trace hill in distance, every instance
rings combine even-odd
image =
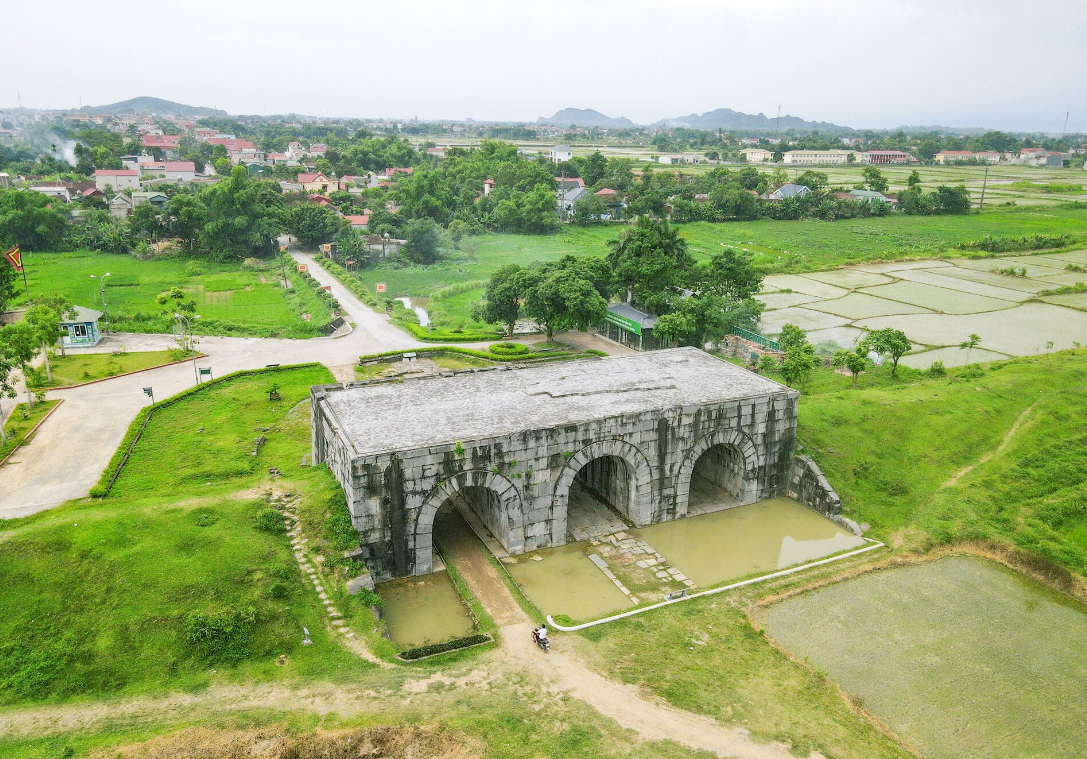
[[[607,116],[595,110],[589,109],[566,108],[557,112],[550,118],[541,117],[537,120],[537,124],[566,127],[572,124],[583,127],[616,128],[631,128],[637,126],[634,122],[624,117],[615,118]]]
[[[99,106],[85,106],[79,109],[79,113],[90,115],[120,114],[125,113],[148,115],[207,117],[223,117],[228,116],[226,111],[212,108],[188,105],[153,97],[141,96],[121,102]]]
[[[753,115],[722,108],[700,114],[693,113],[686,116],[663,119],[649,126],[670,128],[679,127],[707,130],[725,129],[732,130],[773,131],[777,130],[820,131],[846,131],[850,128],[826,122],[813,122],[792,116],[768,117],[761,113]],[[638,126],[625,117],[613,118],[592,109],[565,108],[549,118],[541,117],[535,123],[559,126],[575,125],[583,127],[628,128]]]

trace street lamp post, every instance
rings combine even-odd
[[[101,301],[102,301],[103,313],[105,317],[105,331],[109,333],[109,318],[105,295],[105,278],[112,275],[108,272],[100,276],[91,274],[90,277],[99,280]]]
[[[185,350],[187,345],[185,338],[185,331],[187,325],[192,336],[191,324],[191,320],[200,318],[199,314],[191,317],[186,317],[179,313],[175,312],[174,316],[178,320],[181,331],[181,337],[182,349]],[[197,384],[200,383],[196,360],[197,356],[195,349],[195,340],[191,348],[193,355],[193,360],[194,374]]]

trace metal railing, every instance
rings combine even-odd
[[[781,351],[780,344],[776,341],[753,332],[738,327],[731,330],[731,333],[746,340],[756,343],[769,350],[774,351]]]

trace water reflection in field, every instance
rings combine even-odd
[[[376,589],[383,602],[390,639],[401,646],[418,646],[445,641],[472,634],[473,624],[448,574],[443,570],[426,575],[406,578],[380,584]]]

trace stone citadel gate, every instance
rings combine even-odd
[[[376,581],[432,571],[433,529],[436,512],[451,499],[460,497],[510,555],[566,543],[571,494],[583,488],[639,526],[685,517],[693,502],[694,482],[739,505],[786,494],[793,476],[798,392],[690,347],[602,359],[447,373],[436,377],[311,388],[314,463],[327,463],[344,489],[364,559]]]

